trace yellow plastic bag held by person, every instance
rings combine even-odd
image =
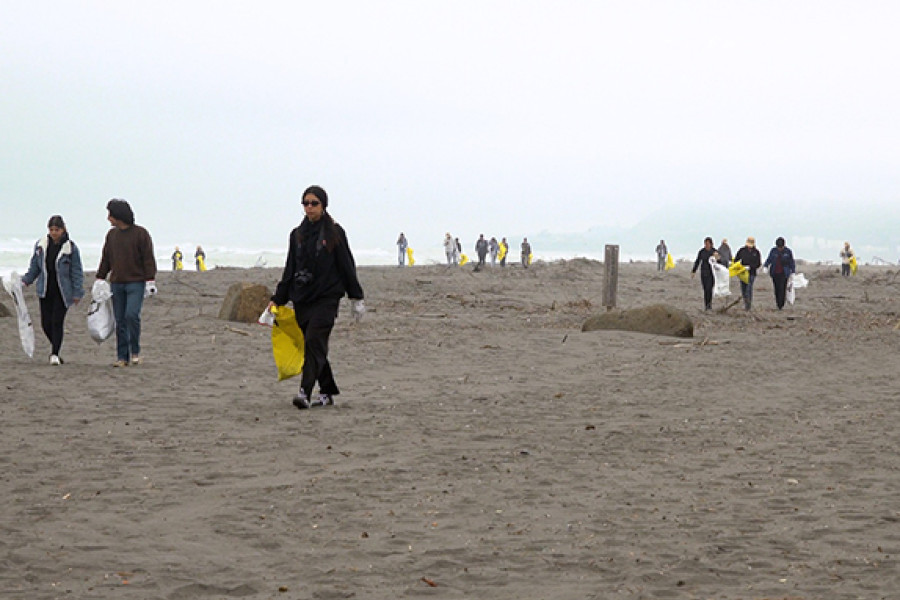
[[[498,251],[497,259],[502,261],[505,257],[507,252],[507,249],[505,245],[501,244],[500,245]]]
[[[857,272],[858,268],[858,264],[857,260],[855,256],[851,256],[849,260],[849,263],[851,275],[855,275]]]
[[[734,261],[729,264],[728,270],[731,277],[737,276],[739,280],[746,284],[749,283],[749,269],[740,262],[742,261]]]
[[[271,334],[273,354],[278,373],[278,382],[298,375],[302,372],[304,361],[304,338],[296,320],[294,310],[286,306],[276,307],[271,308],[275,318]]]
[[[529,254],[527,258],[527,265],[531,265],[533,260],[533,253],[529,253]]]
[[[413,249],[409,247],[407,247],[406,254],[407,254],[408,262],[409,266],[413,266],[415,263],[415,261],[413,257]]]
[[[204,257],[201,256],[197,257],[197,258],[199,269],[199,271],[206,271],[207,269]]]
[[[460,266],[464,265],[468,262],[468,258],[466,254],[461,254],[459,264]]]
[[[667,253],[665,265],[664,269],[669,270],[674,269],[676,265],[673,257],[671,253]]]

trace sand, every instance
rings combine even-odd
[[[370,313],[357,325],[345,306],[332,335],[331,355],[341,393],[336,406],[297,411],[290,402],[299,381],[276,382],[267,328],[216,319],[227,286],[238,281],[275,285],[278,269],[227,269],[159,275],[159,296],[145,303],[142,366],[113,370],[114,339],[97,346],[85,331],[86,302],[69,312],[61,368],[47,365],[48,343],[39,331],[34,361],[21,352],[14,318],[0,319],[0,429],[0,598],[84,598],[186,599],[201,598],[536,598],[817,599],[896,598],[900,587],[900,428],[897,376],[900,366],[900,276],[894,267],[863,267],[855,278],[841,279],[838,266],[802,266],[810,282],[793,306],[776,312],[769,277],[758,278],[754,310],[703,311],[699,279],[690,280],[687,264],[662,275],[651,264],[621,264],[617,303],[622,309],[664,302],[686,310],[696,322],[693,341],[618,331],[580,332],[582,320],[599,310],[603,266],[595,261],[577,260],[473,273],[470,267],[360,268]],[[39,314],[33,290],[27,291],[30,309]]]

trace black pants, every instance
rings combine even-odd
[[[44,298],[39,299],[42,329],[51,345],[51,354],[55,355],[59,355],[64,333],[64,323],[67,311],[57,283],[48,281],[48,288]]]
[[[851,273],[850,265],[845,263],[846,264],[842,264],[841,268],[841,272],[842,276],[848,277],[852,274]]]
[[[783,273],[774,273],[771,275],[773,283],[776,305],[779,310],[783,308],[786,298],[786,294],[787,276]]]
[[[331,332],[338,313],[339,299],[328,299],[305,305],[295,306],[295,315],[299,326],[304,336],[305,349],[304,354],[304,363],[301,379],[300,389],[310,398],[314,386],[318,380],[320,393],[332,395],[336,395],[340,393],[333,376],[332,370],[328,358],[328,345]]]
[[[740,282],[740,286],[742,295],[746,309],[750,309],[752,303],[753,293],[753,287],[755,279],[755,274],[750,274],[748,279],[748,283]]]
[[[708,275],[701,272],[701,283],[703,288],[704,298],[704,305],[706,309],[710,309],[713,295],[713,290],[715,281],[714,277],[711,273]]]

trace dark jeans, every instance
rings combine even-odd
[[[139,356],[141,351],[140,341],[141,329],[141,315],[145,286],[145,282],[130,282],[128,283],[112,283],[111,287],[114,313],[116,322],[117,359],[128,362],[132,356]]]
[[[787,276],[783,273],[772,273],[771,277],[773,282],[774,292],[776,301],[776,305],[779,310],[783,308],[786,298],[786,294]]]
[[[749,309],[752,303],[753,289],[753,285],[755,280],[756,274],[749,274],[749,278],[748,283],[740,282],[741,292],[742,296],[744,300],[745,308]]]
[[[841,268],[841,272],[842,276],[849,277],[851,273],[850,265],[848,264],[842,264]]]
[[[61,295],[58,285],[54,282],[48,282],[48,288],[44,298],[40,298],[39,301],[41,316],[41,324],[44,333],[51,344],[51,354],[55,355],[59,355],[64,333],[64,322],[67,312],[67,308]]]
[[[328,299],[305,305],[295,306],[295,315],[299,326],[304,336],[304,362],[301,380],[300,389],[310,398],[314,385],[318,381],[320,393],[332,395],[336,395],[340,393],[333,376],[332,370],[328,358],[328,347],[330,335],[338,313],[339,299]]]
[[[704,298],[704,305],[706,309],[711,308],[711,305],[715,280],[712,274],[707,275],[701,272],[701,283],[703,288]]]

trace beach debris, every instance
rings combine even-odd
[[[687,338],[693,337],[694,326],[692,321],[685,311],[665,304],[654,304],[646,307],[602,313],[589,318],[583,323],[582,332],[602,330],[619,330]]]
[[[228,331],[246,336],[250,336],[251,335],[249,332],[245,331],[229,326],[226,325],[225,328]]]
[[[218,315],[219,319],[224,320],[248,323],[256,323],[260,314],[267,308],[272,292],[264,285],[238,282],[230,286],[223,301]]]
[[[426,577],[422,577],[421,580],[429,586],[432,587],[437,587],[438,585],[435,581]]]

